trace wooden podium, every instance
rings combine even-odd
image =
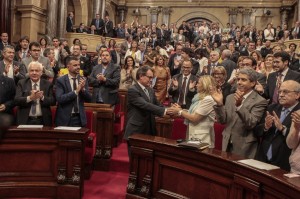
[[[204,199],[208,198],[215,199],[285,199],[289,198],[300,199],[300,177],[288,179],[282,175],[287,172],[279,169],[268,171],[261,170],[236,162],[244,158],[214,149],[206,149],[202,151],[194,151],[178,147],[175,140],[171,140],[166,138],[135,134],[129,140],[131,147],[130,172],[127,188],[127,199],[136,198],[158,198],[163,199],[167,198],[196,199]]]
[[[87,135],[88,129],[82,128],[77,131],[55,130],[51,127],[44,127],[41,129],[19,129],[15,127],[11,127],[0,141],[0,198],[21,197],[55,198],[60,199],[80,199],[83,193],[84,169],[84,156],[85,142]]]

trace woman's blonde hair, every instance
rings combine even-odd
[[[215,87],[216,85],[216,83],[213,77],[209,75],[204,75],[199,78],[199,82],[203,83],[202,84],[202,88],[199,92],[199,96],[200,100],[205,99],[203,98],[207,96],[210,95],[210,91],[211,87]]]

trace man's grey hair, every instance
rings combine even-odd
[[[257,72],[255,70],[248,68],[244,68],[243,70],[242,68],[239,72],[239,74],[243,74],[247,75],[251,83],[252,82],[256,82],[258,77],[257,76]]]

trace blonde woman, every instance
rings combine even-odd
[[[197,86],[197,93],[194,97],[190,106],[189,110],[185,110],[180,108],[179,104],[174,104],[173,107],[177,108],[178,114],[187,120],[185,122],[188,126],[187,135],[187,139],[192,140],[200,140],[210,144],[210,148],[214,148],[215,136],[214,131],[215,113],[213,107],[215,105],[215,101],[213,99],[210,94],[210,87],[216,87],[216,83],[213,77],[209,75],[204,75],[199,78]]]

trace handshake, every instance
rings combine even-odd
[[[167,108],[166,111],[166,115],[175,116],[179,115],[179,111],[180,111],[184,110],[180,107],[180,104],[179,106],[176,102],[175,104],[172,104],[171,107]]]

